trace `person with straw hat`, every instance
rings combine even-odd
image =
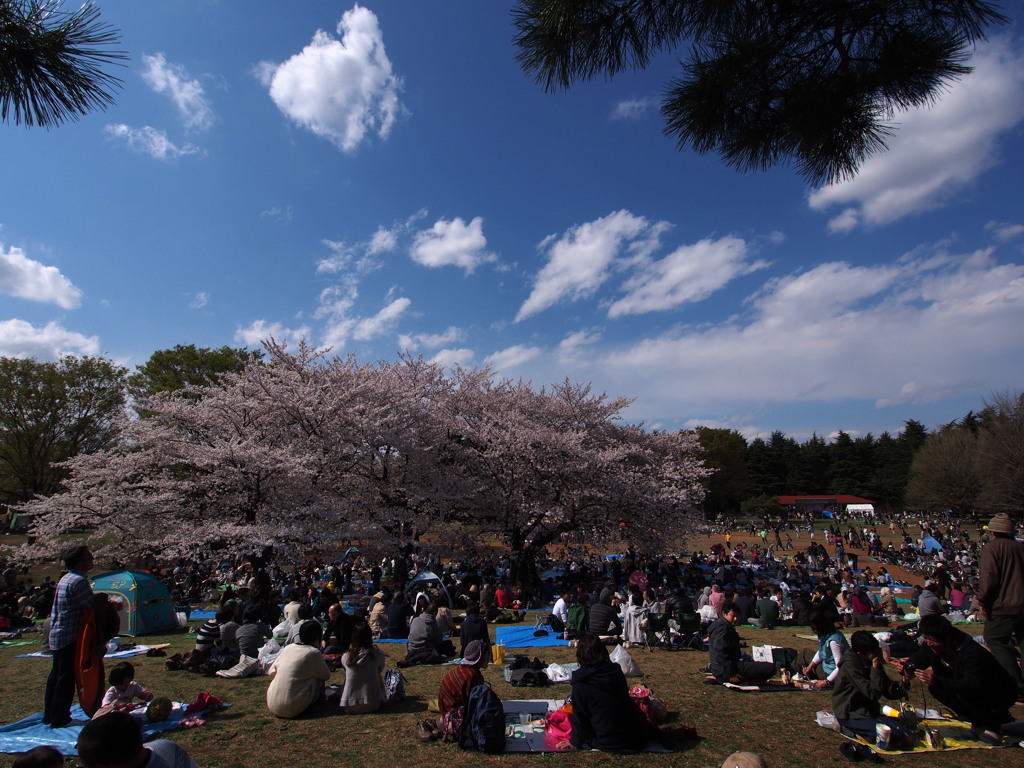
[[[1020,643],[1024,637],[1024,544],[1015,539],[1015,521],[1005,514],[997,514],[988,525],[990,541],[983,547],[980,564],[980,578],[978,598],[985,619],[984,638],[993,655],[1017,683],[1018,699],[1024,698],[1024,685],[1018,660],[1020,649],[1014,642]]]

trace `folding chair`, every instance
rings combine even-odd
[[[672,642],[669,622],[670,616],[668,613],[649,613],[645,620],[645,643],[648,651],[653,651],[654,647],[662,647],[670,650],[674,647]]]
[[[680,636],[680,647],[685,648],[690,648],[698,650],[703,650],[704,646],[703,639],[703,628],[701,618],[699,614],[679,614],[676,618],[677,627],[676,631]]]

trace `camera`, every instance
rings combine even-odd
[[[908,661],[902,665],[902,670],[904,674],[909,676],[913,676],[917,670],[917,666],[913,663]]]

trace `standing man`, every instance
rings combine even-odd
[[[46,685],[45,693],[43,723],[55,728],[65,727],[72,722],[70,711],[75,692],[75,648],[82,610],[93,605],[93,593],[85,574],[93,567],[94,557],[87,546],[79,545],[68,550],[64,558],[64,564],[68,571],[58,582],[51,614],[51,627],[49,637],[49,644],[52,651],[52,666]]]
[[[1024,543],[1018,542],[1014,537],[1015,523],[1007,514],[999,514],[990,521],[988,528],[991,539],[982,549],[978,599],[985,615],[984,638],[993,655],[1016,683],[1019,699],[1024,697],[1024,686],[1014,644],[1015,636],[1018,648],[1024,647]]]

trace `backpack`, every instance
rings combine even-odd
[[[384,703],[388,705],[404,701],[406,697],[405,688],[406,679],[399,669],[390,669],[385,672],[384,680],[385,698]]]
[[[506,746],[505,731],[505,715],[502,702],[487,683],[475,685],[471,690],[464,711],[460,744],[463,749],[473,749],[488,753],[499,753],[504,751]]]

